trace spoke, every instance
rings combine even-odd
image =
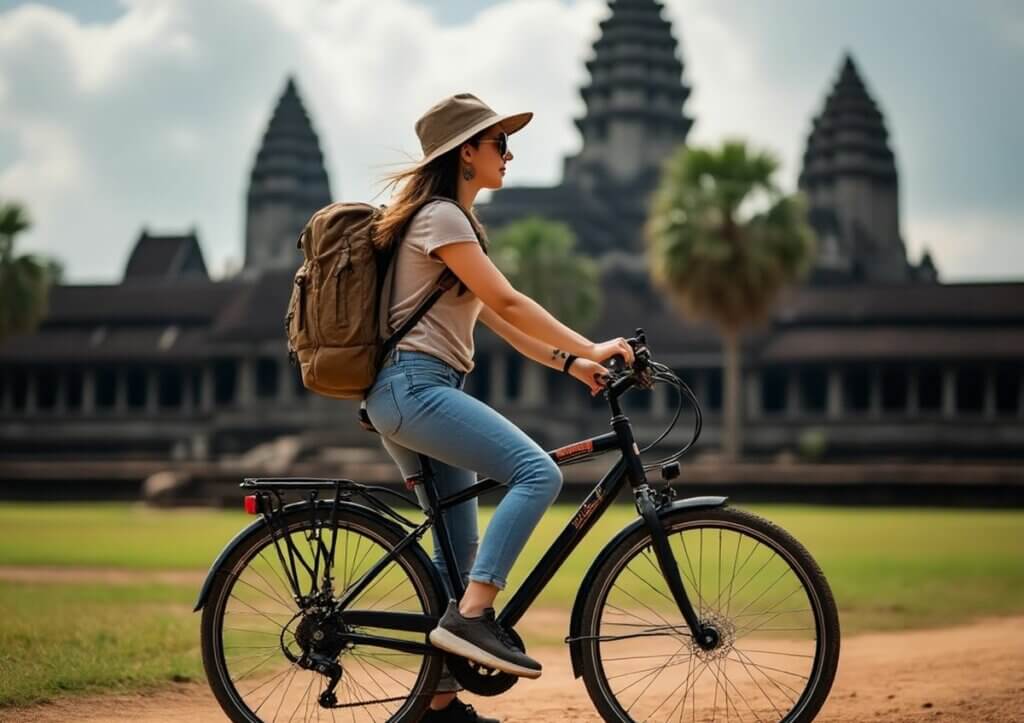
[[[707,603],[700,594],[699,586],[686,575],[686,569],[678,568],[681,573],[683,578],[691,583],[690,591],[696,592],[701,603]],[[643,549],[641,553],[658,576],[664,580],[664,576],[660,568],[650,558]],[[672,610],[677,609],[675,599],[656,589],[656,591],[672,603]],[[650,583],[633,571],[633,574],[638,576],[647,584],[653,588]],[[628,565],[625,569],[629,569]]]
[[[727,604],[731,605],[731,600],[750,584],[767,566],[771,561],[777,557],[776,552],[769,547],[770,555],[768,558],[762,565],[739,589],[732,593],[731,597]]]
[[[774,651],[755,650],[747,648],[742,650],[747,653],[751,653],[775,655],[779,655],[793,657],[809,658],[813,659],[815,655],[790,653]],[[734,645],[734,649],[739,650],[741,649]]]
[[[680,661],[677,663],[670,662],[663,664],[653,666],[649,668],[637,670],[606,677],[606,681],[627,676],[659,670],[679,664],[686,661]],[[681,645],[675,653],[657,657],[664,657],[675,658],[684,655],[689,659],[690,655],[687,651],[680,652],[685,645]]]
[[[232,679],[232,683],[235,684],[237,690],[237,684],[258,668],[277,655],[277,651],[276,651],[270,655],[265,657],[261,662],[251,668],[243,675],[236,679]]]
[[[782,712],[777,707],[772,699],[764,690],[750,672],[748,667],[742,659],[737,661],[741,666],[751,680],[761,692],[775,711],[781,718],[784,717]]]
[[[652,672],[647,672],[645,675],[630,683],[618,691],[613,693],[617,696],[651,676],[656,674]],[[650,670],[661,670],[664,666],[660,666],[658,668],[654,668]],[[686,661],[681,661],[677,664],[682,664]],[[632,674],[635,674],[642,671],[638,671]],[[681,649],[684,646],[680,646]]]
[[[386,658],[391,657],[400,656],[404,658],[409,657],[409,654],[403,653],[393,654],[376,654],[361,652],[357,653],[352,651],[351,655],[363,658],[373,658],[383,663],[385,663],[401,670],[411,675],[417,675],[416,671],[405,668],[398,664]]]
[[[766,615],[774,611],[796,593],[804,589],[803,585],[798,580],[797,586],[783,597],[775,602],[771,607],[756,613],[745,614],[746,608],[739,614],[732,617],[736,618],[745,616]],[[801,612],[805,611],[810,612],[810,608],[805,608],[801,610],[789,611],[777,611],[779,615],[789,612]]]
[[[251,610],[265,618],[273,624],[279,627],[287,627],[282,625],[278,622],[269,617],[265,612],[258,610],[244,600],[234,595],[233,591],[230,596],[230,597],[236,600],[246,606],[250,608]]]
[[[756,597],[748,603],[740,612],[743,613],[759,600],[779,582],[785,575],[791,571],[787,566],[775,580]],[[776,607],[783,601],[779,601],[772,607]],[[803,585],[801,585],[796,589],[801,589]],[[792,595],[795,591],[795,590],[789,594]]]
[[[243,699],[253,694],[262,687],[266,685],[271,681],[280,678],[264,699],[253,711],[258,713],[260,709],[280,686],[294,669],[298,667],[296,664],[292,663],[292,665],[285,669],[280,673],[274,676],[250,691],[242,695]]]
[[[289,591],[289,586],[281,576],[271,562],[264,557],[264,553],[267,548],[265,546],[256,557],[262,559],[267,566],[283,586],[285,591]],[[252,562],[248,567],[267,584],[270,589],[276,593],[273,584],[264,577],[255,566],[255,557]],[[284,606],[297,612],[297,606],[294,600],[286,600],[277,596]]]
[[[617,588],[659,618],[666,626],[673,627],[665,618],[655,611],[627,591],[620,587],[619,587],[617,583],[613,583],[613,588]]]
[[[754,716],[756,720],[760,723],[761,719],[742,693],[742,691],[726,676],[725,680],[727,684],[732,686],[733,690],[743,701],[747,707]],[[738,708],[735,708],[735,703],[733,708],[739,712]]]
[[[228,630],[247,633],[273,636],[278,639],[280,634],[276,632],[260,631],[241,628],[233,628],[235,627],[228,628],[226,627],[221,630]],[[284,627],[279,625],[280,627]]]
[[[279,598],[268,593],[256,587],[244,579],[240,576],[235,576],[234,579],[238,582],[240,582],[273,601],[279,603],[281,602]],[[294,612],[286,603],[285,607],[290,609],[288,612],[280,613],[272,613],[275,614],[293,614]]]
[[[284,692],[283,692],[281,700],[276,711],[275,711],[273,720],[276,721],[278,715],[287,697],[288,690],[290,689],[291,684],[301,669],[297,666],[293,664],[292,674],[289,679]]]
[[[696,582],[696,577],[694,574],[692,563],[686,544],[685,537],[682,530],[678,536],[679,536],[680,541],[683,548],[687,563],[691,573],[691,579],[695,580],[694,586],[698,593],[698,597],[703,604],[703,600],[700,596],[700,588],[699,583]],[[698,615],[700,616],[699,610]]]
[[[369,666],[382,673],[394,682],[403,688],[405,688],[406,684],[400,681],[386,671],[367,659],[367,660],[359,660],[360,666],[364,663]],[[388,694],[384,691],[386,696]]]
[[[397,564],[397,560],[393,560],[377,573],[376,579],[356,596],[349,604],[350,607],[353,604],[377,585],[389,574],[391,567]],[[407,579],[401,575],[399,581],[381,597],[384,599]]]
[[[781,683],[768,675],[763,673],[762,667],[753,661],[747,656],[740,653],[740,658],[744,660],[751,665],[758,669],[771,684],[792,704],[797,701],[789,698],[789,696],[783,688],[784,687],[796,695],[796,699],[799,699],[800,693],[785,683]],[[772,669],[779,672],[788,672],[777,669]],[[803,676],[797,676],[806,680],[807,678]],[[796,674],[789,673],[791,676]],[[739,662],[739,659],[733,659]]]
[[[744,560],[737,570],[735,566],[735,557],[738,557],[739,548],[745,536],[737,532],[737,545],[734,558],[734,567],[728,590],[729,596],[726,601],[726,610],[731,610],[731,601],[734,595],[734,584],[736,578],[743,570],[759,546],[757,542],[752,540],[752,545]],[[719,601],[713,603],[720,608]]]
[[[382,611],[388,611],[393,610],[396,606],[404,604],[412,598],[417,597],[418,594],[416,590],[414,590],[408,596],[389,606]]]
[[[757,663],[752,660],[749,655],[740,650],[734,649],[739,655],[751,665],[761,670],[769,670],[798,678],[805,681],[809,680],[809,676],[803,675],[782,669]],[[737,662],[741,661],[736,658],[728,658]]]
[[[692,665],[694,658],[691,656],[688,662],[688,672],[687,677],[668,694],[665,699],[648,714],[648,716],[653,716],[655,712],[671,698],[679,689],[681,687],[686,684],[692,674]],[[669,717],[671,717],[671,713],[670,711]]]

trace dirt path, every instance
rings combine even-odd
[[[152,571],[104,567],[18,566],[8,566],[0,565],[0,581],[28,583],[68,583],[137,584],[151,582],[170,584],[193,585],[198,589],[206,577],[206,571],[188,570],[156,570]]]
[[[818,721],[853,723],[880,721],[899,723],[923,721],[954,721],[958,723],[1024,721],[1024,616],[986,620],[949,629],[853,636],[844,640],[840,670],[830,698]],[[226,721],[205,683],[189,683],[148,695],[139,694],[67,699],[27,709],[0,711],[0,721],[76,722],[127,721],[142,723]],[[483,713],[502,717],[505,722],[564,721],[599,721],[581,680],[573,679],[566,649],[553,647],[530,650],[544,664],[544,675],[536,681],[523,681],[499,698],[484,698],[462,694]],[[565,613],[538,611],[523,621],[524,632],[535,625],[566,627]]]

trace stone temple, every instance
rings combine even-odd
[[[214,280],[208,276],[197,231],[160,237],[143,228],[119,284],[59,286],[53,290],[49,315],[37,332],[7,339],[0,348],[0,469],[16,470],[20,460],[70,460],[117,459],[146,468],[224,458],[297,434],[312,446],[342,447],[380,458],[379,439],[356,425],[356,405],[307,394],[287,360],[283,320],[294,269],[301,260],[294,242],[310,212],[333,199],[319,144],[296,82],[289,78],[269,121],[252,167],[246,205],[245,268],[230,279]],[[811,200],[811,220],[823,248],[811,279],[783,299],[770,324],[747,335],[743,347],[745,449],[755,459],[797,450],[808,431],[824,434],[826,460],[973,458],[1018,455],[1024,446],[1024,282],[942,284],[929,256],[911,264],[900,229],[898,171],[883,115],[850,55],[845,56],[820,109],[807,108],[810,129],[799,184]],[[586,335],[595,340],[627,335],[644,326],[654,354],[688,381],[704,408],[703,450],[719,445],[722,397],[721,350],[714,328],[684,319],[653,292],[646,271],[640,230],[662,158],[686,139],[692,124],[675,33],[656,0],[612,1],[588,61],[589,83],[581,89],[587,112],[575,122],[584,142],[579,154],[565,159],[562,182],[550,188],[506,187],[479,211],[490,232],[532,213],[564,221],[576,231],[580,250],[601,262],[601,318]],[[475,364],[465,389],[512,419],[547,449],[608,430],[604,400],[590,398],[575,380],[528,361],[479,324]],[[661,385],[655,393],[629,396],[625,402],[640,440],[653,440],[674,412],[674,397]]]

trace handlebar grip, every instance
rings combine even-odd
[[[625,367],[625,359],[623,355],[619,354],[615,354],[608,359],[604,365],[615,372],[621,372]]]

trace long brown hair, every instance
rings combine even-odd
[[[374,223],[373,245],[380,250],[385,250],[398,241],[415,212],[432,196],[441,196],[458,202],[458,179],[460,171],[460,145],[440,156],[421,168],[411,167],[383,176],[384,190],[398,186],[401,188],[388,206],[382,210]],[[488,243],[484,227],[477,217],[473,208],[467,210],[484,252],[488,252]],[[481,139],[488,129],[484,129],[465,141],[477,148]]]

